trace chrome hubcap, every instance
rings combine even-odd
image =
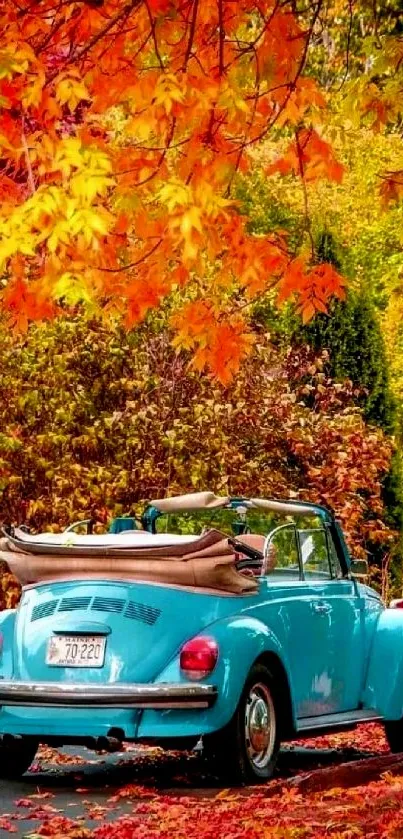
[[[246,701],[245,714],[245,737],[247,754],[251,764],[258,770],[264,770],[271,760],[276,738],[276,728],[274,704],[269,690],[264,683],[258,683],[251,687]]]

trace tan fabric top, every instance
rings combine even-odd
[[[295,504],[291,501],[279,501],[272,499],[250,499],[251,506],[254,508],[271,511],[288,515],[317,515],[317,514],[310,504]]]
[[[140,559],[98,558],[72,557],[69,561],[69,571],[67,575],[65,559],[60,557],[40,556],[10,552],[0,552],[0,558],[6,561],[11,571],[23,585],[48,580],[65,579],[68,575],[72,580],[78,576],[89,579],[102,573],[109,578],[117,577],[131,581],[140,580],[146,582],[153,582],[226,591],[240,594],[257,591],[257,580],[252,577],[245,576],[236,570],[233,556],[221,556],[196,559],[180,562],[170,559],[162,560]]]
[[[161,512],[167,513],[184,512],[190,512],[194,510],[207,509],[211,509],[225,507],[230,501],[229,497],[218,497],[211,491],[175,496],[169,498],[152,500],[150,504]]]
[[[209,509],[224,507],[229,503],[230,497],[220,497],[211,492],[205,492],[195,493],[186,495],[174,496],[169,498],[152,500],[150,504],[160,511],[166,513],[190,512],[194,510]],[[244,505],[247,507],[271,511],[288,515],[316,515],[310,504],[297,504],[287,500],[261,499],[253,498],[238,502],[240,507]]]
[[[235,553],[227,538],[218,531],[211,530],[194,541],[165,547],[154,546],[124,549],[106,547],[102,555],[91,554],[91,548],[85,556],[82,547],[73,546],[46,545],[47,550],[42,553],[32,553],[32,542],[26,542],[22,549],[6,537],[0,540],[0,559],[6,562],[12,572],[23,585],[52,579],[82,576],[90,578],[94,575],[115,576],[129,580],[137,580],[226,591],[240,594],[257,590],[257,580],[238,572],[235,563]]]
[[[227,537],[213,529],[200,536],[178,537],[170,538],[169,534],[135,534],[112,536],[79,537],[72,534],[30,536],[16,529],[13,537],[0,538],[0,557],[23,584],[35,583],[49,579],[94,575],[117,576],[129,579],[225,591],[235,593],[251,592],[257,590],[257,579],[237,570],[234,550]],[[211,492],[202,492],[151,501],[151,504],[163,513],[187,512],[227,507],[230,497],[220,497]],[[240,503],[248,507],[292,515],[315,514],[312,506],[268,499],[250,499]],[[238,539],[263,552],[264,537],[248,533]]]

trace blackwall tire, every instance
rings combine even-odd
[[[276,695],[272,677],[265,665],[257,664],[252,667],[245,684],[236,712],[228,725],[222,730],[203,739],[204,752],[209,762],[211,771],[235,783],[250,783],[265,782],[273,776],[280,745],[278,723],[278,715],[276,709]]]
[[[402,720],[386,722],[384,725],[386,737],[391,751],[393,753],[398,753],[403,752],[403,718]]]
[[[20,778],[26,772],[33,761],[38,748],[38,742],[28,738],[14,739],[0,745],[0,778],[4,780],[11,780]]]

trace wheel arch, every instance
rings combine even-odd
[[[266,667],[272,676],[275,688],[275,704],[278,715],[280,735],[281,739],[290,739],[295,733],[295,725],[293,715],[293,708],[291,695],[291,691],[288,678],[285,668],[281,660],[275,652],[271,651],[264,651],[257,657],[252,666],[260,664]]]
[[[386,608],[380,616],[374,634],[369,660],[363,696],[364,707],[374,708],[385,720],[396,721],[402,719],[403,715],[403,610]]]
[[[295,728],[292,679],[282,644],[273,631],[254,616],[245,614],[233,616],[224,620],[220,620],[204,628],[203,634],[211,635],[219,645],[220,653],[216,668],[206,680],[218,686],[217,700],[211,709],[197,711],[191,710],[188,714],[181,710],[172,710],[163,716],[158,712],[151,710],[144,711],[139,721],[138,736],[144,738],[180,737],[186,735],[204,736],[225,728],[235,714],[250,671],[254,664],[261,662],[266,665],[273,677],[274,683],[278,688],[276,709],[280,715],[280,728],[282,737],[290,740]],[[154,682],[175,682],[183,680],[180,665],[179,652],[158,675]]]
[[[16,616],[17,612],[14,608],[9,610],[3,610],[0,614],[0,631],[3,638],[3,647],[0,656],[0,674],[2,678],[11,678],[13,674],[14,648],[14,635]]]

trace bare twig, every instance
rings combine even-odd
[[[153,18],[148,2],[148,0],[144,0],[150,24],[152,37],[156,56],[161,69],[164,71],[164,66],[162,58],[159,50],[156,33],[156,22]]]
[[[28,175],[28,182],[31,194],[35,194],[36,190],[36,186],[33,174],[32,167],[30,159],[29,150],[26,138],[25,131],[25,124],[24,117],[22,117],[22,126],[21,137],[27,169]]]
[[[281,6],[281,0],[277,0],[268,18],[265,20],[264,24],[258,34],[253,41],[244,41],[237,39],[236,42],[239,47],[239,55],[232,61],[236,61],[240,57],[250,51],[254,49],[271,24],[273,19]],[[242,42],[245,46],[241,47]]]
[[[115,268],[98,267],[97,271],[98,270],[105,272],[114,273],[120,273],[136,267],[147,260],[154,252],[158,249],[162,242],[162,238],[160,238],[150,250],[137,260],[131,263]]]
[[[195,35],[197,18],[198,10],[198,4],[199,0],[193,0],[193,10],[189,34],[188,42],[185,55],[182,69],[185,71],[187,67],[188,62],[192,53],[193,44]]]
[[[295,132],[295,139],[297,151],[299,171],[303,193],[304,206],[305,226],[310,242],[312,259],[314,259],[315,253],[315,246],[312,232],[311,221],[309,211],[309,203],[307,189],[305,180],[305,176],[303,156],[303,148],[300,141],[299,129],[297,128]]]
[[[219,62],[218,66],[219,70],[219,76],[222,77],[224,70],[224,52],[225,32],[224,25],[223,4],[223,0],[217,0],[218,4],[219,35]]]
[[[337,92],[340,92],[344,85],[348,77],[349,71],[351,41],[353,22],[353,10],[354,0],[348,0],[349,6],[349,26],[347,35],[346,56],[346,64],[345,71],[344,75]]]

